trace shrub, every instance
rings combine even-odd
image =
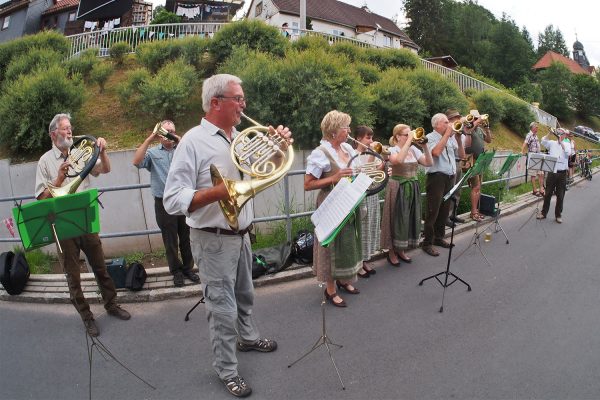
[[[181,56],[185,61],[187,63],[195,68],[198,73],[208,75],[214,71],[214,62],[213,58],[209,56],[208,49],[210,43],[210,39],[190,36],[177,41],[181,49]]]
[[[248,99],[248,115],[264,123],[288,125],[294,133],[294,139],[299,148],[312,148],[317,145],[322,136],[320,129],[321,118],[334,108],[352,115],[353,124],[370,124],[373,118],[369,113],[370,97],[363,87],[356,71],[348,68],[345,60],[329,57],[322,49],[312,49],[301,52],[291,51],[286,59],[272,58],[266,55],[246,50],[246,63],[236,65],[231,59],[223,65],[219,72],[235,74],[243,80],[245,94]],[[244,50],[237,49],[231,57],[241,57]]]
[[[391,69],[384,72],[380,80],[371,87],[371,92],[374,98],[372,106],[372,111],[376,119],[375,126],[379,134],[383,137],[390,137],[394,126],[399,123],[404,123],[414,128],[422,125],[423,120],[428,116],[427,107],[425,103],[421,98],[421,89],[414,83],[405,78],[405,72],[397,69]]]
[[[35,74],[23,75],[16,80],[8,84],[0,100],[0,118],[3,122],[0,126],[0,139],[3,145],[9,148],[14,155],[22,151],[33,152],[40,152],[50,147],[50,139],[48,133],[48,123],[55,114],[66,112],[73,113],[80,109],[83,102],[83,87],[81,80],[68,78],[67,72],[64,68],[54,65],[47,69],[38,70]]]
[[[333,54],[342,54],[348,57],[351,62],[355,62],[361,60],[363,56],[363,52],[362,48],[350,43],[339,42],[334,44],[334,45],[330,47],[330,52]]]
[[[62,55],[54,50],[48,49],[39,49],[35,48],[24,54],[22,54],[14,58],[7,67],[5,75],[5,81],[12,81],[18,78],[19,75],[24,75],[41,68],[46,69],[53,65],[59,65],[62,59]]]
[[[141,95],[140,100],[141,109],[153,115],[158,119],[174,119],[184,111],[189,103],[187,101],[194,89],[194,85],[197,76],[193,67],[185,63],[185,61],[179,59],[175,61],[167,64],[152,78],[140,86]]]
[[[291,49],[297,51],[305,51],[311,49],[320,49],[324,51],[328,51],[330,47],[329,43],[325,37],[318,35],[309,35],[307,36],[303,36],[298,39],[291,44]]]
[[[121,41],[112,44],[109,50],[110,58],[119,66],[123,65],[124,57],[131,51],[131,47],[128,42]]]
[[[87,50],[83,52],[77,56],[70,58],[65,64],[65,65],[70,76],[81,75],[84,79],[88,78],[94,66],[98,62],[97,55],[97,50],[92,48]]]
[[[147,42],[138,46],[136,50],[136,56],[138,63],[146,68],[154,74],[167,63],[178,58],[181,54],[181,46],[177,45],[176,40],[160,40],[162,41]]]
[[[506,115],[504,104],[506,95],[501,92],[492,89],[488,89],[478,93],[472,98],[480,114],[489,114],[490,118],[490,122],[492,125],[505,119]]]
[[[101,94],[104,90],[104,86],[106,82],[115,69],[109,62],[100,62],[95,64],[90,74],[90,80],[95,83],[99,85]]]
[[[404,76],[408,80],[420,88],[421,92],[420,96],[427,106],[427,113],[421,124],[426,130],[430,127],[430,119],[434,114],[442,112],[449,108],[455,108],[459,110],[467,110],[468,104],[464,96],[456,85],[440,74],[422,69],[415,69],[417,70],[407,72]]]
[[[55,31],[44,31],[35,35],[31,35],[16,39],[0,45],[0,82],[4,80],[4,74],[8,65],[11,63],[12,59],[24,54],[28,52],[32,49],[41,49],[52,50],[61,55],[61,58],[65,58],[69,50],[69,42],[65,36]]]
[[[288,41],[280,32],[278,28],[268,25],[261,21],[255,20],[243,20],[243,21],[231,23],[220,29],[214,36],[210,43],[209,49],[218,64],[224,61],[231,53],[234,46],[244,45],[251,49],[257,50],[275,55],[283,58],[286,49],[289,45]]]
[[[151,79],[151,75],[147,69],[143,68],[138,68],[127,73],[125,80],[118,88],[118,93],[121,104],[125,110],[135,110],[139,108],[140,104],[140,96],[143,86]]]
[[[381,74],[378,68],[370,64],[362,62],[358,62],[353,64],[354,69],[357,71],[360,76],[362,81],[365,85],[369,85],[374,83],[380,80]]]
[[[385,70],[389,68],[403,68],[414,69],[422,65],[418,56],[409,50],[403,49],[382,49],[370,48],[363,51],[363,60],[376,65],[382,70]]]
[[[535,116],[531,111],[527,103],[507,95],[503,95],[504,118],[502,120],[507,127],[521,135],[524,138],[529,130],[529,124],[537,118]],[[490,118],[494,118],[494,114],[490,113]]]

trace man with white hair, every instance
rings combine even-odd
[[[97,234],[86,234],[72,239],[58,240],[63,251],[60,255],[67,279],[71,301],[81,316],[88,334],[94,337],[99,335],[99,331],[94,321],[94,317],[85,298],[81,287],[79,258],[81,250],[85,253],[94,274],[108,314],[127,321],[131,315],[116,303],[116,291],[114,283],[107,271],[101,240]],[[70,164],[68,157],[70,149],[73,143],[72,128],[69,114],[56,114],[50,123],[49,128],[49,134],[53,144],[52,148],[41,157],[37,165],[35,195],[38,200],[46,199],[52,197],[48,185],[60,187],[69,183],[76,178],[66,177]],[[106,149],[106,142],[104,138],[97,138],[96,145],[100,148],[99,160],[89,174],[94,176],[110,172],[110,163]],[[89,175],[87,175],[76,191],[80,192],[90,188]]]
[[[240,173],[230,155],[231,143],[239,133],[235,128],[241,121],[241,115],[246,106],[246,101],[239,77],[226,74],[217,74],[205,80],[202,89],[203,108],[206,113],[200,124],[187,132],[176,149],[166,183],[163,200],[166,212],[186,215],[186,222],[191,228],[190,236],[193,256],[201,279],[214,358],[213,366],[229,392],[236,397],[245,397],[251,394],[251,388],[239,374],[236,351],[249,351],[270,352],[276,350],[278,344],[273,340],[261,338],[253,317],[254,288],[252,281],[252,256],[250,240],[248,232],[253,218],[253,200],[248,201],[241,209],[238,218],[239,229],[232,231],[217,202],[229,200],[228,190],[223,183],[213,186],[210,169],[213,164],[226,179],[240,180]],[[291,143],[291,133],[288,128],[280,126],[276,129],[269,127],[271,134],[278,134]]]
[[[552,195],[556,192],[555,218],[557,223],[562,223],[562,219],[563,203],[566,189],[568,170],[568,159],[571,153],[571,145],[563,140],[567,137],[567,132],[560,128],[555,131],[558,136],[558,140],[549,140],[549,133],[541,139],[541,143],[548,151],[549,155],[558,158],[553,172],[548,172],[546,183],[546,192],[544,196],[544,200],[543,207],[536,219],[545,219],[549,210]]]
[[[424,238],[422,244],[423,251],[432,256],[439,256],[439,252],[432,245],[450,248],[450,243],[444,240],[445,232],[445,223],[450,211],[451,201],[443,201],[443,196],[452,188],[456,171],[456,159],[466,158],[460,134],[456,135],[446,115],[440,112],[432,117],[431,123],[434,130],[426,136],[428,141],[427,145],[431,151],[433,165],[427,169],[426,182],[426,196],[427,202],[424,229]]]

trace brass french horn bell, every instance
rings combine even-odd
[[[277,134],[271,134],[268,128],[258,123],[242,113],[241,115],[254,125],[245,129],[234,138],[230,146],[230,157],[240,171],[252,177],[252,180],[234,180],[223,177],[214,164],[210,166],[211,179],[214,186],[224,183],[229,195],[228,199],[219,201],[219,205],[230,227],[235,231],[239,230],[238,217],[244,204],[260,192],[280,181],[291,168],[294,158],[294,152],[292,146],[285,143],[285,139]]]
[[[77,136],[73,137],[73,144],[70,149],[66,161],[69,161],[70,165],[69,169],[74,173],[67,173],[66,176],[75,179],[63,186],[58,187],[51,184],[47,184],[47,189],[54,198],[75,193],[82,182],[91,171],[95,165],[100,153],[100,150],[96,143],[96,138],[92,136],[87,135],[83,136]]]

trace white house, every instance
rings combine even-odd
[[[311,19],[312,30],[333,35],[347,37],[382,47],[397,48],[406,48],[415,52],[419,51],[419,46],[414,42],[389,18],[373,13],[365,6],[361,8],[336,0],[306,0],[306,16]],[[293,38],[300,35],[299,26],[300,0],[252,0],[246,15],[247,19],[260,19],[271,25],[281,27],[285,22]]]

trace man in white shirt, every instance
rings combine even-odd
[[[252,281],[252,256],[250,240],[248,233],[253,217],[253,200],[248,201],[239,212],[237,230],[232,230],[221,210],[218,202],[229,200],[228,190],[223,183],[213,186],[210,169],[213,164],[226,179],[240,180],[240,173],[230,155],[231,142],[239,133],[235,128],[241,121],[241,115],[247,105],[240,79],[232,75],[220,74],[206,79],[203,84],[202,93],[203,108],[206,113],[199,126],[194,127],[184,135],[175,152],[168,175],[163,198],[164,207],[169,214],[185,214],[187,224],[192,228],[190,234],[192,253],[200,274],[214,358],[213,366],[229,392],[236,397],[246,397],[253,391],[238,373],[236,351],[251,351],[270,352],[276,350],[278,344],[273,340],[260,338],[253,316],[254,287]],[[271,134],[279,134],[291,144],[291,132],[280,125],[276,130],[269,126]]]
[[[428,141],[427,145],[431,151],[433,161],[433,165],[427,169],[426,186],[427,210],[424,227],[424,238],[422,244],[423,251],[432,256],[438,256],[439,252],[432,245],[450,248],[450,243],[444,240],[445,230],[445,223],[448,218],[452,201],[443,201],[443,196],[453,187],[456,170],[456,159],[466,157],[460,135],[456,135],[446,115],[441,112],[433,116],[431,121],[434,131],[427,135]]]
[[[538,214],[537,219],[545,219],[550,207],[550,203],[553,193],[556,193],[555,217],[557,223],[562,223],[562,216],[563,204],[567,183],[568,159],[571,153],[571,147],[569,143],[563,141],[567,135],[565,131],[559,128],[555,133],[559,135],[558,140],[549,140],[549,133],[541,139],[541,143],[548,151],[550,156],[558,158],[553,172],[548,172],[546,183],[546,189],[542,211]]]

